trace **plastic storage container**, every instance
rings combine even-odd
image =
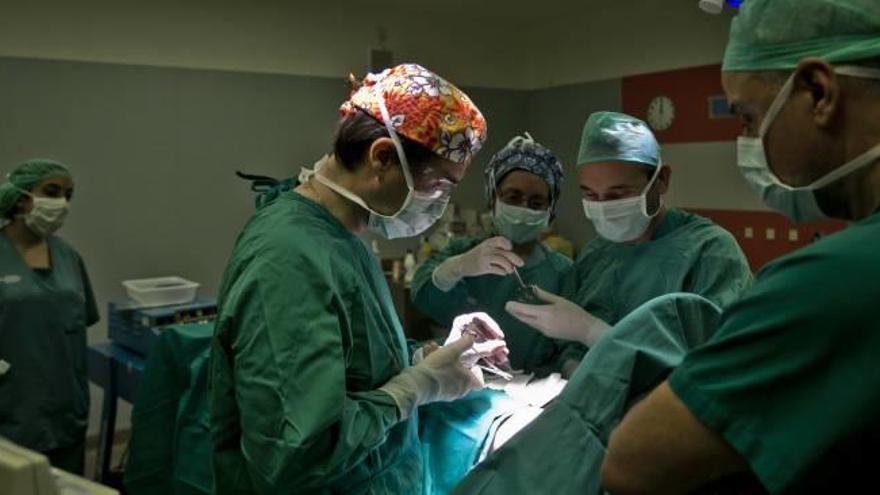
[[[142,307],[154,307],[189,303],[195,300],[199,286],[199,284],[176,276],[166,277],[122,281],[129,297],[138,303]]]

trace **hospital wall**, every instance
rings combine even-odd
[[[592,0],[588,2],[547,1],[536,4],[528,0],[480,2],[469,0],[447,0],[443,2],[413,2],[405,0],[307,2],[284,0],[157,0],[149,2],[134,0],[35,0],[0,3],[0,56],[4,56],[335,77],[351,72],[361,73],[366,65],[367,47],[381,47],[394,51],[396,61],[417,60],[463,85],[515,89],[538,89],[719,62],[731,14],[712,16],[700,12],[694,0]],[[510,12],[516,9],[527,9],[528,16]]]
[[[34,0],[26,2],[1,2],[0,7],[0,56],[5,56],[278,74],[288,74],[342,78],[350,72],[362,75],[367,67],[368,48],[391,49],[397,62],[416,60],[462,85],[524,89],[527,81],[522,50],[511,46],[511,33],[519,31],[521,22],[497,22],[504,10],[485,9],[483,14],[474,13],[469,0],[451,0],[438,4],[390,0],[373,2],[328,0],[323,2],[279,0],[159,0],[146,2],[137,0]]]

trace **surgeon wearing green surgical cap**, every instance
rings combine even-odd
[[[768,206],[799,222],[832,218],[852,222],[848,228],[767,265],[739,301],[725,310],[718,330],[706,344],[691,352],[665,382],[630,411],[612,437],[603,469],[603,484],[613,493],[682,493],[721,487],[751,486],[753,492],[786,493],[861,493],[876,485],[876,453],[880,445],[880,377],[876,365],[880,344],[875,307],[880,299],[880,263],[876,254],[880,238],[880,2],[873,0],[747,0],[733,22],[722,69],[722,81],[730,103],[743,124],[736,162],[745,179]]]
[[[62,163],[36,158],[14,167],[0,187],[0,328],[0,435],[18,444],[46,455],[54,466],[81,475],[84,469],[85,439],[89,407],[89,394],[86,367],[86,329],[98,321],[98,311],[88,276],[81,255],[54,233],[64,224],[75,184],[69,171]]]
[[[584,127],[577,162],[577,169],[584,213],[599,235],[582,249],[573,269],[567,277],[560,295],[538,292],[547,304],[533,305],[509,302],[506,309],[515,317],[539,330],[549,337],[571,341],[560,358],[563,375],[570,375],[579,364],[587,348],[592,347],[606,330],[642,304],[656,297],[673,292],[688,292],[700,295],[720,306],[731,304],[751,281],[751,274],[745,258],[732,235],[709,220],[666,205],[663,199],[671,181],[671,170],[663,163],[659,145],[646,123],[629,115],[613,112],[600,112],[590,115]]]

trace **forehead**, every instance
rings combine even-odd
[[[647,179],[647,171],[652,170],[645,166],[636,163],[622,162],[601,162],[599,163],[592,163],[579,167],[578,172],[580,184],[587,187],[607,187],[631,185],[642,185]]]
[[[501,192],[514,189],[530,192],[538,191],[545,194],[549,191],[549,187],[544,179],[536,174],[520,169],[516,169],[506,174],[498,184],[498,190]]]
[[[49,187],[54,188],[67,189],[71,189],[74,187],[74,183],[72,179],[68,177],[56,177],[52,178],[48,178],[39,183],[36,188],[39,189],[43,189]]]

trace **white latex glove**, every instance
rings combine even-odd
[[[420,405],[434,402],[455,400],[466,395],[469,391],[483,387],[482,375],[478,368],[474,372],[462,363],[462,355],[471,349],[475,340],[467,335],[462,338],[429,354],[415,366],[406,368],[378,389],[390,395],[395,401],[399,408],[401,419],[407,419],[414,409]]]
[[[503,237],[494,237],[484,241],[466,253],[448,258],[435,269],[432,275],[432,279],[436,287],[444,291],[449,291],[463,278],[491,274],[502,276],[510,275],[514,269],[524,265],[522,258],[512,251],[513,246],[509,240]]]
[[[532,305],[511,301],[505,305],[505,309],[512,315],[521,321],[531,326],[550,338],[580,342],[588,347],[593,345],[610,326],[605,322],[593,316],[576,304],[566,299],[535,287],[535,293],[537,297],[548,304],[544,305]]]
[[[481,320],[485,325],[481,328],[484,332],[477,337],[477,341],[473,345],[471,349],[462,354],[462,361],[466,367],[474,367],[479,359],[484,357],[487,362],[493,366],[499,367],[504,371],[510,371],[508,356],[509,351],[506,345],[505,336],[498,323],[485,312],[476,312],[457,316],[454,320],[452,327],[444,345],[448,345],[462,338],[462,330],[475,319]]]

